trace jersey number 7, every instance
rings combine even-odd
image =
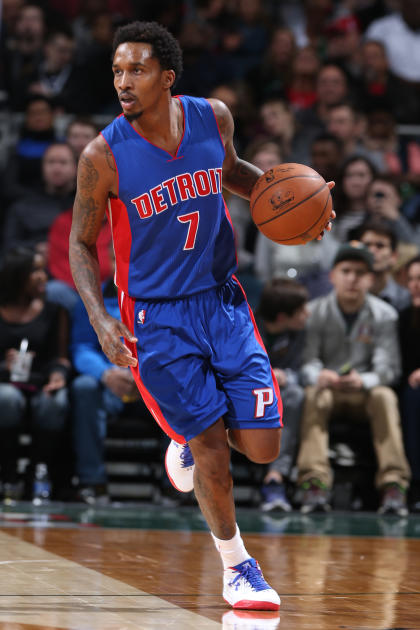
[[[177,219],[180,223],[188,223],[188,230],[186,240],[184,245],[183,250],[190,250],[194,249],[199,222],[199,210],[188,214],[178,216]]]

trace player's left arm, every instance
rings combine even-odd
[[[221,136],[225,149],[225,157],[223,165],[223,186],[234,193],[249,200],[252,189],[258,179],[263,172],[260,169],[248,162],[239,158],[233,144],[234,122],[231,114],[228,108],[222,101],[215,99],[208,99],[211,105],[215,114]]]
[[[248,162],[239,158],[233,145],[234,123],[233,118],[227,106],[221,101],[217,99],[208,99],[211,105],[215,114],[221,136],[225,149],[225,157],[223,165],[223,186],[234,193],[249,200],[252,189],[258,179],[263,173],[260,169]],[[319,240],[321,239],[325,230],[330,231],[332,226],[331,222],[336,215],[333,209],[332,213],[323,230],[317,238]],[[334,187],[335,182],[327,182],[330,190]]]

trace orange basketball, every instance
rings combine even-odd
[[[303,244],[317,237],[321,232],[327,223],[332,211],[332,200],[329,188],[322,176],[313,169],[302,164],[294,163],[285,163],[271,168],[258,179],[252,191],[250,199],[250,207],[252,219],[262,233],[271,240],[286,245]]]

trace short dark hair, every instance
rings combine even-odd
[[[389,238],[392,251],[396,251],[398,244],[398,239],[395,230],[390,222],[385,219],[375,218],[366,221],[358,228],[357,233],[357,239],[360,240],[365,233],[370,231],[383,236]]]
[[[405,265],[406,272],[407,271],[408,271],[410,267],[414,264],[420,264],[420,253],[409,260]]]
[[[268,322],[274,322],[280,312],[291,316],[308,301],[309,295],[306,287],[301,284],[297,281],[286,277],[276,278],[267,283],[263,289],[257,311],[258,316]]]
[[[343,143],[340,138],[331,133],[327,132],[321,132],[315,136],[311,142],[311,149],[316,143],[328,142],[334,144],[340,152],[343,148]]]
[[[174,85],[181,75],[183,70],[182,51],[178,42],[174,36],[163,26],[155,22],[145,22],[135,21],[118,28],[115,34],[113,42],[112,59],[119,45],[128,42],[138,42],[151,44],[152,50],[152,55],[158,60],[162,70],[174,70],[176,78]]]
[[[5,253],[0,266],[0,305],[6,305],[16,303],[22,293],[23,288],[33,268],[36,252],[34,248],[26,246],[16,246]]]

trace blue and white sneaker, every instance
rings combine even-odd
[[[260,610],[279,610],[280,606],[280,597],[268,584],[265,580],[258,563],[254,558],[250,558],[235,566],[230,567],[224,571],[224,580],[223,598],[235,609]]]
[[[272,480],[261,487],[261,493],[263,500],[261,507],[262,511],[266,512],[274,510],[278,510],[286,512],[292,511],[292,507],[286,495],[285,485],[281,483]]]
[[[165,460],[165,468],[169,479],[171,483],[178,491],[187,493],[193,490],[194,460],[190,449],[188,443],[180,444],[171,439],[171,441],[166,451]]]

